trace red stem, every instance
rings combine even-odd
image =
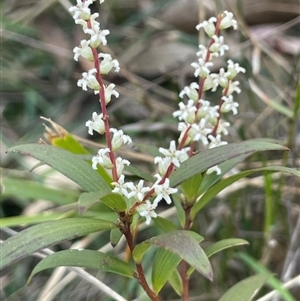
[[[117,170],[116,165],[116,160],[115,155],[112,148],[111,137],[109,121],[109,116],[107,112],[107,110],[105,98],[105,87],[101,76],[100,69],[100,61],[98,55],[98,53],[96,49],[91,47],[94,59],[94,65],[97,71],[95,75],[96,78],[100,86],[99,96],[99,100],[103,116],[103,120],[105,125],[105,137],[107,145],[110,150],[109,155],[111,161],[113,165],[112,172],[112,177],[114,182],[117,182],[118,180]],[[91,28],[91,24],[90,19],[87,23],[89,28]]]
[[[135,276],[135,277],[140,284],[151,300],[156,301],[161,301],[160,297],[154,292],[153,292],[149,286],[145,277],[145,276],[142,265],[140,263],[136,263],[137,272]],[[125,220],[124,223],[124,227],[122,231],[127,241],[129,248],[131,252],[132,253],[134,249],[134,243],[132,234],[130,228],[130,222],[129,222]]]

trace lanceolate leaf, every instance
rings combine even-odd
[[[43,212],[35,215],[22,215],[9,217],[1,218],[0,228],[6,227],[10,227],[24,225],[29,225],[41,223],[64,218],[74,215],[74,211],[70,211],[68,212],[63,212],[65,213],[60,212],[46,213]]]
[[[119,212],[123,212],[127,209],[127,205],[125,199],[122,195],[115,193],[110,193],[101,198],[101,201],[113,210]]]
[[[31,274],[29,278],[27,283],[29,283],[34,275],[43,270],[63,266],[83,267],[84,268],[94,269],[106,272],[110,272],[133,278],[135,270],[127,263],[111,255],[91,250],[77,250],[73,249],[71,250],[67,250],[54,253],[46,257],[37,264]]]
[[[192,208],[190,213],[192,218],[193,219],[199,210],[205,205],[222,190],[231,184],[242,178],[247,176],[255,172],[259,172],[266,171],[272,172],[277,171],[289,173],[296,176],[300,177],[300,171],[291,168],[280,166],[268,166],[270,167],[265,167],[244,171],[229,177],[221,181],[208,190]]]
[[[178,264],[180,263],[181,259],[179,256],[165,249],[158,249],[156,253],[153,261],[152,274],[152,283],[154,291],[157,293],[161,290],[167,281],[171,276]]]
[[[81,194],[79,198],[79,210],[81,213],[95,203],[100,201],[115,211],[120,212],[124,211],[127,209],[127,205],[125,200],[123,196],[119,194],[113,193],[103,193],[103,191],[97,191],[95,192],[86,192]]]
[[[208,258],[217,253],[225,249],[242,245],[245,245],[249,243],[245,240],[238,238],[232,238],[230,239],[224,239],[217,242],[211,245],[207,248],[206,247],[205,252]],[[190,267],[188,271],[188,276],[189,276],[193,273],[194,269],[193,267]]]
[[[209,257],[225,249],[242,245],[246,245],[249,244],[246,240],[238,238],[232,238],[228,239],[224,239],[217,242],[211,245],[207,248],[205,250],[206,255]]]
[[[177,228],[170,220],[163,218],[159,216],[158,216],[154,219],[153,220],[154,224],[165,232],[174,231],[172,230],[177,230]]]
[[[270,277],[270,275],[262,274],[257,274],[259,275],[252,276],[241,281],[229,289],[218,301],[251,301],[257,293],[260,288],[265,284]]]
[[[256,260],[249,255],[245,253],[240,252],[238,255],[242,260],[256,272],[260,274],[269,275],[268,284],[268,285],[272,287],[276,290],[278,291],[282,298],[282,300],[289,301],[296,301],[294,297],[292,295],[281,283],[277,278],[270,273],[271,272]]]
[[[175,187],[180,184],[187,179],[197,174],[205,171],[209,168],[219,164],[227,160],[240,156],[240,155],[251,154],[258,151],[277,150],[288,150],[286,147],[276,143],[266,142],[259,140],[250,140],[239,143],[235,143],[222,146],[207,150],[198,154],[183,162],[180,167],[171,175],[170,180],[171,181],[170,186]]]
[[[78,200],[79,192],[74,191],[70,190],[60,190],[47,187],[40,183],[23,179],[19,179],[7,177],[3,177],[2,180],[3,189],[2,192],[2,199],[13,196],[16,197],[20,197],[26,199],[42,199],[51,201],[58,205],[64,205],[76,202]]]
[[[72,180],[82,187],[85,191],[105,191],[110,192],[111,190],[109,186],[97,172],[91,168],[91,166],[86,162],[70,152],[60,148],[51,145],[37,144],[25,144],[21,145],[15,146],[9,149],[8,152],[14,152],[33,157],[41,161],[50,166],[56,170],[60,172]]]
[[[183,289],[182,284],[182,280],[179,273],[177,269],[174,269],[173,274],[172,272],[168,280],[169,284],[173,287],[174,290],[180,297],[182,294]]]
[[[242,155],[232,159],[227,160],[219,165],[222,174],[218,175],[214,172],[210,174],[205,174],[205,175],[201,184],[198,191],[198,196],[202,195],[205,192],[216,183],[229,171],[235,166],[239,163],[244,161],[250,155],[246,154],[248,155]]]
[[[69,133],[63,136],[60,136],[53,138],[51,142],[55,146],[62,148],[71,152],[74,154],[89,154],[89,152]]]
[[[203,238],[195,232],[182,230],[177,231],[173,231],[154,237],[143,242],[136,246],[133,252],[133,257],[136,262],[141,262],[143,256],[150,246],[154,245],[169,251],[172,253],[177,255],[188,263],[204,276],[212,281],[213,274],[211,266],[209,261],[204,251],[199,245],[199,241],[203,240]]]
[[[0,269],[5,268],[5,267],[42,249],[61,242],[67,240],[86,235],[95,232],[116,228],[115,224],[109,221],[97,219],[85,218],[71,218],[69,219],[57,220],[33,226],[24,230],[9,238],[1,244]]]
[[[111,243],[112,247],[116,247],[120,240],[123,234],[120,230],[119,228],[115,228],[110,231],[110,245]]]

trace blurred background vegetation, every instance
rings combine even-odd
[[[238,115],[228,117],[233,126],[228,137],[229,142],[239,142],[247,139],[265,137],[284,141],[291,151],[287,153],[271,153],[257,154],[235,168],[241,170],[268,165],[284,165],[300,169],[300,124],[298,107],[300,100],[299,73],[300,67],[299,0],[244,0],[238,1],[198,0],[107,0],[100,6],[97,0],[93,5],[93,10],[100,13],[101,28],[110,30],[107,46],[103,46],[102,51],[110,53],[121,63],[121,72],[106,76],[104,81],[116,83],[120,97],[109,104],[110,123],[131,135],[136,143],[166,147],[170,140],[178,137],[176,120],[172,118],[172,112],[176,110],[179,99],[178,94],[183,87],[194,80],[191,62],[195,61],[199,38],[205,46],[205,36],[195,30],[196,24],[227,9],[233,12],[239,24],[239,31],[224,32],[225,40],[231,49],[215,66],[216,70],[225,64],[227,59],[232,59],[247,69],[247,74],[239,77],[242,93],[236,97],[240,105]],[[1,176],[11,178],[33,180],[51,187],[78,190],[78,188],[47,169],[39,168],[29,173],[34,164],[30,158],[5,155],[6,148],[18,144],[38,141],[43,137],[44,127],[40,116],[50,118],[71,133],[84,139],[88,138],[85,123],[94,111],[99,112],[99,104],[94,94],[83,92],[76,84],[82,73],[92,67],[90,63],[83,60],[74,63],[72,50],[83,37],[82,29],[76,25],[67,10],[74,2],[66,0],[3,0],[0,5],[1,11]],[[239,237],[248,240],[250,244],[244,251],[284,282],[300,273],[300,179],[280,174],[264,175],[257,174],[228,188],[199,213],[193,229],[205,237],[207,245],[222,238]],[[78,276],[67,282],[63,288],[47,297],[40,294],[45,289],[51,270],[34,277],[31,287],[26,287],[25,283],[37,258],[28,258],[3,271],[1,299],[10,301],[21,300],[111,300],[100,293],[98,288]],[[237,250],[229,249],[212,258],[216,280],[210,283],[197,274],[191,280],[191,300],[217,300],[231,285],[254,273],[255,267],[239,256]],[[36,214],[55,208],[57,204],[25,196],[16,185],[14,191],[1,196],[1,217]],[[90,272],[130,300],[136,297],[140,289],[132,282],[126,282],[115,276],[109,276]],[[152,172],[149,157],[137,154],[132,146],[124,151],[135,164]],[[89,248],[100,248],[110,240],[105,233],[89,244]],[[168,286],[162,292],[163,300],[179,300]],[[155,227],[141,231],[140,238],[147,238],[156,233]],[[218,94],[206,94],[206,98],[218,104]],[[174,211],[161,208],[171,219],[175,219]],[[6,239],[10,234],[7,228],[1,232],[1,239]],[[89,137],[96,143],[103,143],[100,136]],[[291,291],[295,298],[300,296],[299,288]],[[90,142],[84,141],[94,154],[96,150]],[[71,246],[66,242],[53,250]],[[147,264],[151,266],[151,253]],[[22,226],[12,228],[19,231]]]

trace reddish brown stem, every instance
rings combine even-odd
[[[95,75],[96,78],[100,86],[99,96],[99,100],[103,116],[103,120],[105,125],[105,139],[108,147],[110,151],[109,154],[110,159],[113,165],[112,172],[112,177],[115,182],[119,181],[118,180],[117,170],[116,165],[116,160],[115,155],[112,149],[111,137],[109,121],[109,116],[107,112],[107,110],[105,98],[105,87],[101,76],[100,69],[100,63],[97,50],[95,48],[91,48],[93,54],[94,60],[94,65],[97,71]],[[91,23],[92,22],[88,21],[88,27],[91,28]]]
[[[135,277],[144,290],[152,301],[161,301],[160,297],[154,292],[152,290],[149,286],[145,277],[145,276],[142,265],[140,263],[136,263],[136,267],[137,271]],[[127,241],[129,248],[132,254],[134,247],[134,243],[132,234],[130,228],[130,224],[127,220],[126,222],[126,217],[125,215],[124,225],[124,229],[123,227],[122,231]]]

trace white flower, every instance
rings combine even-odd
[[[230,81],[229,83],[229,87],[227,91],[227,95],[231,95],[234,91],[235,92],[239,94],[241,91],[242,90],[238,87],[239,85],[239,81],[233,81],[235,82]]]
[[[197,118],[200,120],[202,118],[204,118],[210,122],[213,123],[213,120],[217,119],[219,117],[219,113],[218,112],[219,106],[211,106],[209,101],[201,99],[200,98],[199,102],[201,105],[198,110],[197,114]]]
[[[110,157],[106,154],[110,152],[109,148],[105,148],[103,149],[99,149],[98,151],[98,155],[93,157],[92,160],[92,167],[93,169],[97,169],[97,164],[98,164],[104,167],[104,168],[111,169],[113,168],[113,164],[110,159]]]
[[[206,91],[211,89],[213,93],[215,90],[216,92],[216,90],[218,86],[218,75],[216,74],[209,74],[205,79],[203,89],[203,91]]]
[[[230,123],[228,122],[223,121],[225,120],[220,119],[219,122],[217,130],[217,134],[221,134],[223,133],[224,135],[228,135],[228,131],[227,129],[230,125]]]
[[[191,127],[192,126],[184,122],[179,122],[178,125],[178,131],[180,131],[180,135],[177,142],[182,143],[183,138],[186,137],[184,144],[185,145],[189,144],[192,139],[191,138],[188,134],[185,133],[188,133]]]
[[[152,189],[149,187],[144,187],[144,180],[140,180],[138,184],[130,186],[130,190],[131,190],[128,195],[128,198],[133,197],[138,201],[141,202],[144,200],[145,194],[146,194]]]
[[[84,40],[83,39],[80,43],[80,47],[76,47],[73,49],[74,55],[74,60],[77,61],[78,61],[79,56],[81,56],[91,61],[94,61],[93,53],[91,48],[90,45],[90,41]]]
[[[199,32],[200,28],[203,28],[206,33],[209,37],[212,37],[215,31],[215,27],[214,23],[218,20],[214,17],[212,17],[207,21],[203,21],[205,22],[199,23],[196,27],[196,28]]]
[[[116,60],[115,59],[113,60],[110,54],[100,53],[99,56],[100,60],[101,58],[100,69],[100,73],[103,74],[107,74],[112,70],[110,69],[115,68],[115,72],[119,72],[120,68],[119,67],[119,62]]]
[[[187,95],[189,99],[195,100],[193,101],[196,102],[198,101],[198,92],[199,86],[196,82],[192,82],[189,86],[184,87],[184,89],[180,92],[179,97],[182,98],[183,98],[184,95]]]
[[[215,79],[214,79],[221,87],[226,88],[228,86],[229,80],[228,78],[230,74],[227,72],[225,72],[224,68],[220,68],[219,73]]]
[[[237,108],[239,105],[238,103],[233,101],[233,96],[231,95],[227,96],[229,97],[225,96],[224,96],[221,98],[223,102],[221,106],[221,111],[222,113],[226,113],[230,111],[232,111],[234,115],[238,113]]]
[[[223,36],[219,36],[213,35],[212,38],[214,41],[214,43],[209,47],[209,51],[213,53],[219,53],[220,56],[223,56],[225,52],[225,51],[229,49],[229,46],[225,44],[224,43],[224,38]]]
[[[208,128],[207,127],[207,122],[205,118],[202,118],[198,124],[193,124],[191,125],[191,129],[188,134],[192,139],[193,141],[197,141],[201,140],[204,145],[207,145],[208,143],[207,137],[206,137],[212,130]]]
[[[157,180],[154,184],[153,187],[157,195],[153,202],[153,203],[156,207],[158,203],[164,198],[167,204],[171,204],[172,202],[171,197],[170,199],[170,194],[176,193],[178,190],[177,188],[173,188],[169,187],[170,183],[170,181],[167,177],[162,184],[161,182],[162,178],[159,174],[155,174],[157,175],[153,175],[157,178]]]
[[[232,26],[234,29],[235,31],[237,28],[237,21],[233,19],[233,14],[231,12],[225,11],[224,11],[222,15],[223,18],[222,19],[220,23],[220,29],[224,29],[228,28]]]
[[[148,226],[150,223],[152,218],[156,218],[157,216],[156,212],[154,211],[156,208],[157,207],[148,200],[145,200],[147,201],[143,204],[142,204],[137,207],[137,212],[138,210],[139,215],[146,218],[146,222],[145,222]]]
[[[131,182],[125,182],[125,176],[122,174],[119,178],[117,182],[110,183],[116,187],[111,191],[114,193],[118,193],[123,195],[127,198],[130,198],[128,190],[129,189],[135,185]]]
[[[103,115],[102,113],[98,115],[95,111],[92,115],[92,120],[87,121],[85,125],[88,127],[88,133],[91,135],[93,135],[93,130],[101,134],[103,134],[105,131],[105,124],[103,120]]]
[[[211,62],[206,62],[201,58],[199,58],[198,61],[198,63],[195,62],[190,65],[195,68],[195,72],[194,73],[195,77],[201,76],[199,77],[203,78],[206,78],[210,72],[209,67],[213,66],[213,63]]]
[[[89,10],[89,5],[92,4],[93,1],[92,0],[88,0],[83,2],[82,0],[77,0],[77,5],[70,8],[69,9],[69,10],[73,16],[73,17],[75,20],[80,19],[85,20],[89,20],[91,13],[90,8]]]
[[[200,50],[196,53],[197,56],[201,58],[205,61],[207,60],[208,54],[209,56],[209,60],[211,60],[215,55],[215,57],[219,56],[219,53],[217,52],[213,52],[208,51],[206,47],[200,44],[199,47]],[[207,53],[209,52],[209,54]]]
[[[210,149],[220,146],[228,144],[226,141],[221,141],[221,135],[219,134],[217,134],[216,137],[212,136],[213,135],[208,135],[208,138],[210,141],[208,148],[209,149]]]
[[[217,175],[220,175],[221,174],[221,170],[219,166],[217,165],[212,167],[207,170],[207,174],[212,174],[210,173],[216,172]]]
[[[90,35],[90,46],[94,48],[98,47],[101,44],[105,45],[107,44],[106,35],[110,34],[109,30],[100,30],[100,26],[98,25],[96,25],[91,28],[88,28],[84,29],[84,31],[85,33]]]
[[[89,21],[91,28],[95,28],[93,27],[98,26],[100,27],[100,23],[95,19],[99,17],[99,14],[97,13],[95,13],[91,15]],[[82,19],[79,19],[75,20],[76,25],[77,24],[82,25],[83,29],[84,30],[88,28],[88,24],[87,21],[86,21]]]
[[[244,73],[245,73],[246,70],[242,67],[240,67],[238,63],[234,63],[232,60],[228,60],[227,63],[228,64],[227,66],[228,78],[232,80],[237,74],[241,72]]]
[[[125,165],[129,166],[130,164],[129,160],[123,159],[120,157],[118,157],[115,162],[116,162],[116,166],[117,176],[120,177],[124,169]]]
[[[110,84],[106,87],[105,88],[105,101],[107,105],[111,100],[111,96],[113,95],[117,98],[119,97],[119,93],[115,90],[114,91],[115,86],[116,85],[112,83]]]
[[[195,102],[191,99],[190,99],[187,104],[187,105],[182,102],[178,103],[180,110],[173,112],[173,117],[178,117],[179,120],[183,120],[190,124],[194,122],[195,120],[195,113],[197,110],[195,106]]]
[[[176,149],[176,144],[174,140],[173,139],[170,143],[170,147],[169,149],[165,149],[161,147],[159,148],[159,152],[163,154],[164,156],[169,158],[171,159],[171,163],[173,163],[177,168],[180,167],[180,163],[188,159],[188,155],[187,153],[189,150],[189,148],[186,148],[179,150]]]
[[[132,143],[132,138],[131,140],[130,136],[123,134],[125,133],[121,130],[118,130],[114,128],[110,128],[110,132],[114,133],[113,134],[112,143],[112,150],[114,151],[120,148],[122,145],[127,143],[128,144]]]
[[[83,72],[82,74],[83,78],[79,80],[78,79],[77,85],[83,89],[85,92],[87,89],[87,87],[94,90],[98,90],[100,89],[100,85],[97,80],[94,74],[98,71],[96,69],[95,67],[87,72]]]
[[[157,164],[158,164],[158,170],[160,175],[164,176],[166,173],[169,167],[172,162],[170,157],[167,157],[163,158],[158,156],[154,158],[154,163]]]

